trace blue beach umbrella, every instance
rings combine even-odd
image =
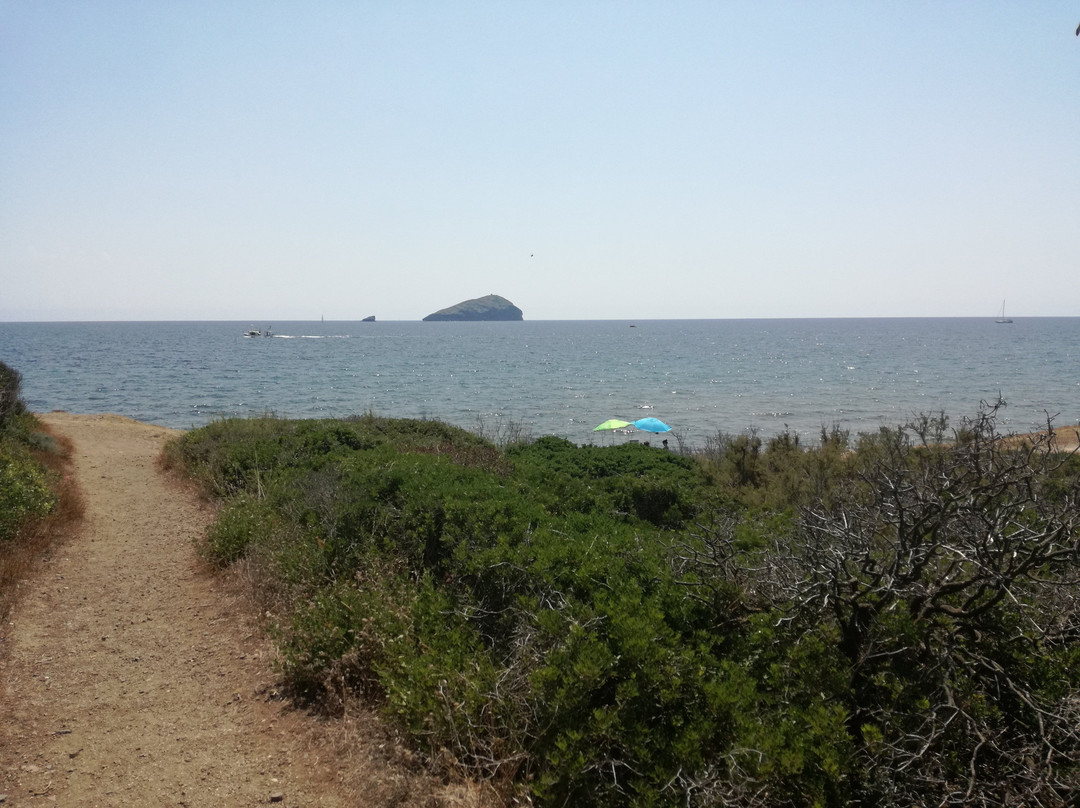
[[[649,432],[658,433],[670,431],[671,427],[654,417],[647,417],[633,422],[633,426],[638,429]]]

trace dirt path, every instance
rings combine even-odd
[[[271,651],[224,580],[201,567],[191,543],[206,527],[210,514],[189,494],[163,478],[154,461],[172,431],[114,416],[83,416],[54,412],[42,419],[74,441],[76,475],[86,500],[86,521],[82,534],[58,549],[24,595],[4,634],[9,647],[0,664],[0,805],[8,806],[251,806],[273,803],[288,806],[420,805],[408,777],[391,771],[369,776],[368,787],[339,760],[340,738],[332,743],[323,738],[314,719],[274,699]],[[465,804],[431,797],[430,805]]]

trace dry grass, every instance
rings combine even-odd
[[[35,458],[52,472],[56,482],[57,506],[48,517],[28,523],[20,536],[4,545],[0,554],[0,644],[4,640],[7,618],[18,599],[22,585],[31,577],[56,546],[72,535],[78,528],[84,516],[84,500],[72,473],[72,444],[69,439],[52,431],[46,425],[41,425],[41,430],[48,434],[57,448],[53,451],[35,450]]]
[[[338,760],[347,761],[348,765],[339,769],[339,780],[350,792],[365,795],[372,805],[391,806],[398,808],[503,808],[532,805],[527,797],[504,796],[490,783],[471,781],[457,774],[453,760],[428,760],[412,751],[404,740],[392,731],[377,713],[357,700],[349,699],[342,715],[324,724],[318,742],[329,744]]]

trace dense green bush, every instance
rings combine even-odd
[[[51,512],[56,503],[56,498],[50,486],[47,472],[25,452],[15,447],[5,448],[0,445],[0,541],[12,540],[24,525],[32,519],[41,518]]]
[[[25,404],[20,397],[21,374],[0,361],[0,541],[11,541],[30,520],[42,518],[52,511],[56,502],[47,471],[32,455],[31,448],[51,448],[52,440],[38,430],[36,421],[26,411]]]
[[[209,532],[204,548],[206,557],[214,563],[222,566],[226,566],[242,557],[250,544],[271,533],[275,519],[273,511],[265,500],[256,499],[245,493],[240,493],[228,501],[219,513]]]
[[[206,550],[220,564],[248,556],[292,597],[274,625],[284,673],[297,692],[333,708],[354,692],[378,702],[430,754],[548,805],[629,806],[693,805],[800,806],[959,804],[968,799],[1060,804],[1080,786],[1075,704],[1080,704],[1077,462],[1041,450],[1012,450],[995,434],[993,410],[961,425],[953,444],[939,442],[944,416],[917,422],[918,446],[903,428],[857,437],[823,429],[820,445],[807,447],[795,435],[720,437],[695,459],[644,446],[578,447],[554,437],[497,448],[474,435],[435,422],[363,418],[347,421],[224,421],[187,434],[169,452],[226,503]]]
[[[548,436],[531,444],[512,447],[507,453],[509,458],[517,463],[520,477],[537,499],[552,513],[578,513],[598,509],[616,517],[629,516],[648,522],[657,527],[679,527],[693,515],[700,488],[703,482],[691,460],[673,453],[635,444],[607,448],[591,446],[577,447],[565,440]]]

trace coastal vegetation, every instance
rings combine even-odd
[[[52,543],[81,516],[81,501],[66,471],[70,460],[70,444],[49,434],[41,423],[28,411],[21,395],[21,374],[0,361],[0,620],[7,615],[14,600],[18,584]]]
[[[807,446],[796,436],[718,435],[692,457],[635,444],[599,448],[548,437],[499,445],[441,422],[363,417],[341,420],[225,419],[186,434],[167,448],[167,461],[192,475],[222,508],[200,551],[216,566],[241,566],[252,581],[278,646],[282,673],[295,693],[333,713],[357,696],[379,706],[434,766],[487,780],[507,798],[548,806],[1066,805],[1080,797],[1080,459],[1053,449],[1053,432],[1028,442],[1011,441],[997,431],[998,401],[952,427],[943,413],[856,438],[835,427]]]

